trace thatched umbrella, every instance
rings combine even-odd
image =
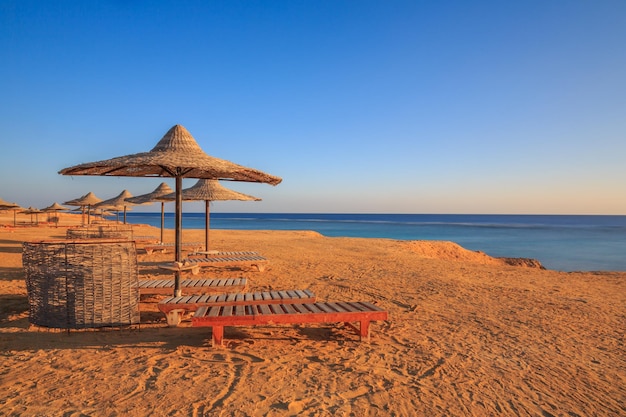
[[[31,218],[31,226],[33,223],[33,214],[35,214],[36,223],[34,224],[38,224],[38,214],[42,212],[42,211],[32,206],[30,206],[23,212],[26,214],[30,214]]]
[[[59,173],[63,175],[76,175],[170,177],[175,178],[175,262],[181,262],[182,234],[182,178],[199,178],[268,183],[274,185],[282,182],[281,178],[270,175],[258,170],[246,167],[207,155],[200,147],[190,133],[182,125],[175,125],[168,131],[152,150],[145,152],[94,162],[82,164],[63,169]],[[180,284],[180,271],[176,271],[175,276],[174,295],[178,297],[181,293]]]
[[[99,202],[94,207],[98,208],[116,210],[118,213],[118,223],[119,221],[119,211],[123,209],[123,223],[126,224],[126,216],[127,208],[131,206],[136,204],[126,200],[133,197],[131,193],[127,190],[123,190],[119,195],[113,198]]]
[[[6,201],[0,198],[0,210],[9,209],[7,210],[12,210],[14,214],[14,226],[18,225],[17,224],[16,219],[16,214],[19,210],[20,211],[24,209],[19,205],[15,203],[9,202]]]
[[[210,205],[210,201],[225,201],[229,200],[252,201],[260,201],[260,198],[255,197],[234,191],[224,187],[220,184],[218,180],[214,180],[200,179],[195,185],[182,191],[182,199],[185,201],[205,201],[205,251],[209,251],[209,241]],[[175,199],[174,193],[161,197],[162,200],[169,201]]]
[[[69,209],[61,205],[56,202],[53,203],[53,204],[41,210],[44,212],[48,212],[48,221],[50,221],[49,213],[54,212],[66,211],[69,210]],[[57,227],[58,225],[58,217],[57,216],[55,223]]]
[[[87,207],[88,219],[87,224],[90,224],[91,206],[97,204],[103,200],[99,198],[92,192],[90,192],[76,199],[65,202],[66,205],[79,206],[82,212],[82,223],[84,224],[85,207]]]
[[[159,197],[172,193],[173,191],[170,186],[163,182],[154,190],[150,193],[144,194],[139,196],[128,198],[127,201],[137,204],[148,204],[157,201],[161,202],[161,229],[160,242],[163,243],[164,233],[164,205],[165,201],[159,201]]]

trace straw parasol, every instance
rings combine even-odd
[[[19,207],[19,205],[15,203],[9,202],[6,201],[1,198],[0,199],[0,209],[9,209],[17,207]]]
[[[157,188],[150,193],[144,194],[139,196],[128,198],[127,201],[137,204],[148,204],[157,201],[159,201],[159,197],[169,194],[173,192],[172,188],[163,181]],[[163,243],[164,231],[164,205],[165,201],[161,201],[161,229],[160,242]]]
[[[69,209],[61,205],[56,202],[53,203],[53,204],[41,210],[44,212],[48,212],[46,213],[65,211],[69,210]],[[55,223],[58,227],[58,218],[57,216]],[[48,221],[50,221],[50,218],[48,213]]]
[[[118,211],[118,223],[119,221],[119,211],[123,209],[123,223],[126,224],[126,213],[128,207],[136,204],[126,200],[133,197],[131,193],[127,190],[123,190],[119,195],[113,198],[99,202],[93,207],[104,209],[110,209]]]
[[[79,206],[82,212],[82,223],[84,224],[85,207],[87,207],[88,219],[87,224],[90,224],[91,206],[97,204],[103,200],[99,198],[92,192],[90,192],[76,199],[65,202],[66,205]]]
[[[131,176],[135,177],[170,177],[175,178],[175,262],[181,262],[182,232],[182,178],[200,178],[267,183],[275,185],[281,182],[281,178],[225,160],[213,157],[205,153],[188,131],[182,125],[175,125],[168,131],[152,150],[145,152],[99,161],[77,165],[58,171],[63,175]],[[174,296],[180,296],[180,271],[175,271]]]
[[[64,211],[69,210],[69,209],[61,205],[56,202],[53,203],[53,204],[43,209],[42,210],[42,211],[47,212],[51,212]]]
[[[35,214],[36,223],[34,224],[38,224],[38,214],[41,213],[42,213],[42,211],[32,206],[31,206],[24,210],[25,215],[26,214],[30,214],[31,218],[31,226],[33,223],[33,214]]]
[[[209,241],[210,205],[210,201],[225,201],[229,200],[252,201],[259,201],[262,199],[234,191],[222,186],[218,180],[214,180],[200,179],[195,185],[182,191],[182,199],[185,201],[205,201],[205,251],[209,251]],[[175,199],[174,193],[162,197],[160,198],[167,201]]]
[[[7,210],[12,210],[14,215],[14,226],[18,225],[17,224],[16,219],[16,215],[17,211],[25,210],[22,207],[16,203],[8,202],[0,198],[0,210],[9,209]]]

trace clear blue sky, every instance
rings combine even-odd
[[[56,1],[0,0],[0,176],[0,198],[36,208],[73,199],[91,191],[106,200],[127,189],[135,196],[152,191],[163,179],[60,176],[58,170],[72,165],[150,150],[172,125],[183,124],[208,154],[283,177],[281,185],[226,183],[226,187],[262,198],[263,202],[216,202],[213,211],[283,212],[626,214],[626,2],[622,0],[438,1],[296,0],[274,1]],[[203,211],[201,203],[185,203],[185,211]],[[160,210],[157,204],[134,210]],[[196,183],[185,179],[184,188]]]

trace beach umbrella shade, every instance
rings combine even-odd
[[[94,215],[98,215],[95,210],[100,210],[99,214],[102,218],[114,216],[116,217],[116,222],[120,224],[120,211],[124,212],[123,213],[123,223],[126,224],[126,212],[131,210],[131,207],[125,206],[119,205],[121,206],[107,205],[102,205],[94,208]]]
[[[175,125],[165,134],[152,150],[135,154],[82,164],[63,169],[58,172],[62,175],[130,176],[135,177],[171,177],[175,179],[175,262],[181,262],[182,232],[182,178],[199,178],[266,183],[276,185],[281,182],[281,178],[225,160],[213,157],[205,153],[188,131],[182,125]],[[178,297],[181,293],[180,286],[180,271],[175,271],[174,295]]]
[[[182,191],[182,197],[183,201],[205,201],[205,250],[209,251],[209,234],[210,212],[210,202],[215,201],[240,200],[241,201],[260,201],[260,198],[255,197],[234,191],[222,186],[218,180],[214,180],[200,179],[195,185]],[[176,196],[172,193],[160,198],[164,200],[173,200]]]
[[[41,210],[44,212],[48,212],[46,213],[65,211],[69,210],[69,209],[61,205],[56,202],[53,203],[53,204]],[[57,227],[58,225],[58,218],[56,222]],[[50,219],[48,216],[48,221],[50,221]]]
[[[25,214],[30,214],[31,218],[31,224],[33,224],[33,214],[35,215],[36,223],[37,225],[38,223],[38,214],[42,212],[42,211],[32,206],[31,206],[25,210],[24,211]]]
[[[150,193],[144,194],[139,196],[128,198],[127,201],[137,204],[149,204],[158,201],[160,201],[161,205],[161,225],[160,242],[163,243],[164,233],[164,208],[165,200],[160,200],[158,199],[173,192],[172,188],[163,181],[157,188]]]
[[[97,204],[103,200],[99,198],[92,192],[90,192],[76,199],[65,202],[64,204],[74,206],[80,206],[82,213],[82,223],[84,224],[85,207],[87,207],[88,219],[87,224],[90,224],[90,220],[91,206]]]
[[[14,226],[16,226],[17,225],[16,220],[16,212],[24,210],[22,207],[15,203],[9,202],[6,201],[0,198],[0,210],[5,210],[3,209],[11,210],[13,211],[14,217]]]
[[[113,198],[106,200],[100,202],[94,205],[95,208],[109,209],[118,211],[118,223],[119,221],[119,211],[122,210],[124,215],[123,219],[123,223],[126,224],[126,216],[127,208],[131,206],[137,204],[127,201],[127,199],[133,197],[131,193],[127,190],[123,190],[119,195]]]

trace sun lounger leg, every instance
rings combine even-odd
[[[360,322],[360,333],[359,331],[360,340],[362,341],[365,339],[368,343],[370,340],[370,321],[368,320],[364,320]]]
[[[212,345],[213,347],[222,346],[224,330],[224,326],[212,326]]]
[[[182,320],[183,315],[184,317],[185,310],[181,309],[176,309],[170,311],[166,313],[166,317],[167,321],[169,327],[177,327],[180,323]]]

